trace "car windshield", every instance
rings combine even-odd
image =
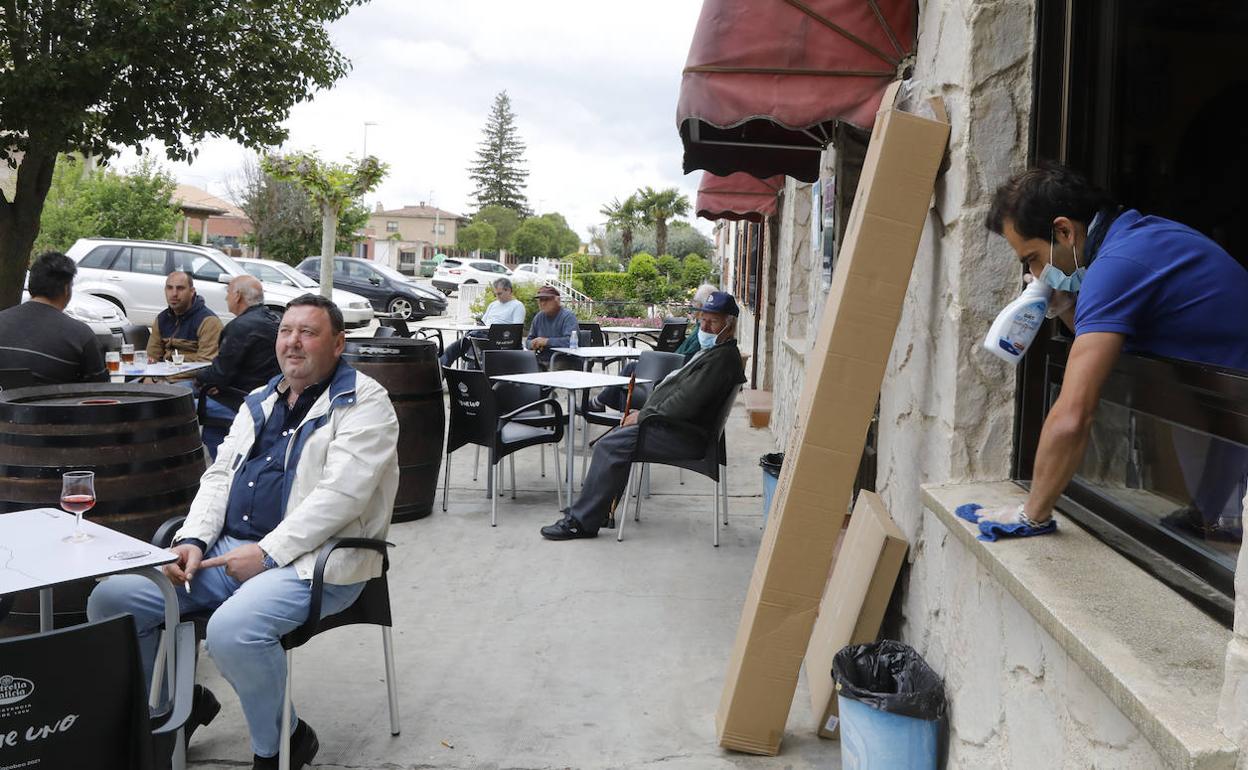
[[[370,267],[386,276],[392,280],[407,282],[411,282],[411,278],[392,268],[386,265],[375,263],[370,263]]]
[[[319,288],[319,282],[288,265],[283,264],[269,264],[270,267],[279,272],[290,280],[296,286],[300,288]]]

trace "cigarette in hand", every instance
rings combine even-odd
[[[184,585],[185,591],[187,595],[190,595],[191,587],[192,576],[188,572]]]

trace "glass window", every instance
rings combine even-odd
[[[397,221],[389,220],[386,223],[386,232],[394,233],[399,231],[399,224]]]
[[[110,246],[101,246],[94,249],[78,263],[80,267],[87,268],[107,268],[112,261],[118,251],[118,247],[109,245]]]
[[[169,271],[166,265],[166,258],[167,254],[165,250],[142,247],[131,247],[129,251],[130,261],[129,269],[136,273],[159,275],[166,275]]]
[[[216,281],[219,276],[227,272],[221,265],[208,256],[192,252],[187,252],[175,250],[173,254],[174,269],[188,272],[194,279],[206,281]]]
[[[378,277],[376,273],[368,266],[358,262],[346,262],[347,274],[351,277],[366,281]]]
[[[457,268],[462,265],[461,261],[453,259],[445,259],[441,264],[442,267],[451,268]]]

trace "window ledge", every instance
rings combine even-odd
[[[985,543],[976,539],[978,528],[954,515],[956,506],[972,501],[989,508],[1022,502],[1026,493],[1012,482],[923,487],[924,504],[1056,641],[1132,722],[1172,768],[1234,768],[1238,754],[1237,746],[1217,729],[1217,705],[1223,681],[1225,650],[1232,633],[1179,595],[1059,513],[1058,533],[1041,537]],[[1146,597],[1146,601],[1124,602],[1122,597]]]
[[[807,337],[795,338],[783,337],[782,344],[788,349],[790,353],[796,356],[800,359],[804,360],[808,350]]]

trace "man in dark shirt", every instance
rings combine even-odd
[[[733,396],[745,379],[740,353],[734,336],[739,308],[733,296],[716,290],[700,309],[700,325],[697,335],[705,346],[686,365],[655,385],[643,408],[626,416],[620,427],[612,429],[597,442],[581,493],[560,520],[539,530],[544,538],[557,541],[596,537],[598,530],[607,521],[612,502],[623,496],[639,434],[639,425],[655,415],[701,426],[711,425],[728,398]],[[674,458],[689,457],[694,448],[684,446],[674,435],[668,447]]]
[[[211,366],[195,374],[202,397],[207,399],[204,408],[205,422],[203,434],[204,445],[215,460],[216,451],[246,394],[266,383],[280,372],[275,350],[280,317],[264,305],[263,285],[256,277],[246,275],[233,278],[227,288],[227,306],[234,319],[225,326],[220,338],[219,351]]]
[[[63,311],[70,301],[77,265],[62,253],[46,252],[38,258],[29,271],[28,284],[31,300],[0,312],[0,369],[28,369],[38,384],[55,384],[85,382],[107,382],[109,378],[99,344],[92,330],[85,324],[66,315]]]

